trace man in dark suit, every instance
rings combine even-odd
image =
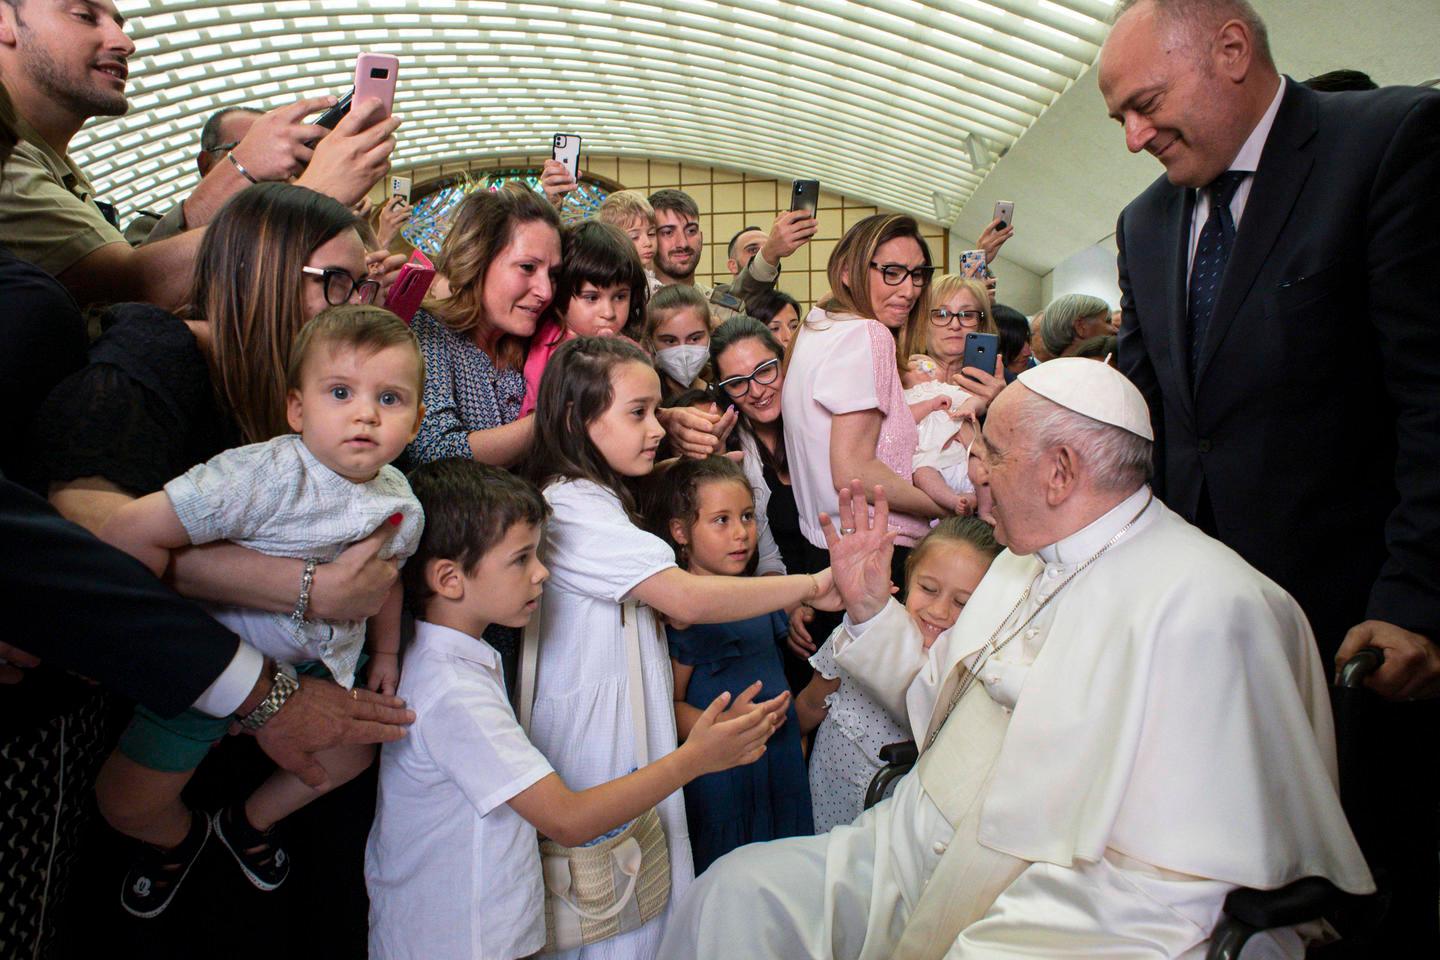
[[[1292,593],[1309,615],[1324,653],[1377,644],[1391,656],[1375,685],[1386,694],[1408,699],[1428,693],[1440,626],[1440,215],[1440,94],[1406,87],[1347,94],[1316,94],[1277,73],[1262,23],[1246,0],[1122,0],[1100,61],[1099,83],[1111,116],[1124,125],[1128,149],[1156,155],[1166,173],[1125,209],[1116,225],[1123,315],[1119,365],[1146,395],[1155,422],[1156,489],[1170,506],[1230,546]],[[1399,749],[1384,761],[1417,817],[1394,842],[1411,850],[1417,873],[1397,881],[1396,919],[1413,920],[1406,949],[1440,948],[1436,925],[1435,760]],[[1433,745],[1431,705],[1407,705],[1405,733]]]

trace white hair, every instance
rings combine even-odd
[[[1133,490],[1149,480],[1152,474],[1152,442],[1138,435],[1071,410],[1027,389],[1022,394],[1024,406],[1017,431],[1037,452],[1061,445],[1071,448],[1089,473],[1096,486],[1105,490]]]

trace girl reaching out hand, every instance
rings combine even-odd
[[[670,657],[654,613],[688,624],[719,623],[763,615],[804,602],[834,610],[840,606],[828,569],[813,575],[757,577],[701,576],[678,569],[671,546],[646,531],[636,505],[635,482],[651,473],[664,432],[654,413],[661,399],[659,378],[644,352],[623,338],[579,338],[563,343],[547,367],[538,394],[534,442],[526,469],[554,511],[546,532],[551,576],[544,589],[531,739],[567,783],[579,790],[630,772],[635,766],[622,611],[627,601],[637,601],[645,727],[652,759],[675,749],[677,742]],[[694,875],[683,799],[677,792],[658,805],[668,843],[672,881],[670,905],[680,900]],[[652,923],[588,948],[585,956],[649,958],[657,951],[668,910]],[[781,696],[763,707],[779,715],[789,703]]]

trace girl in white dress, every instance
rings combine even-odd
[[[654,414],[661,398],[660,380],[644,351],[621,338],[577,338],[562,345],[547,364],[538,393],[534,444],[526,469],[552,507],[545,558],[552,574],[544,589],[531,739],[572,789],[585,789],[636,769],[621,610],[627,600],[637,600],[646,727],[652,763],[676,748],[672,673],[667,643],[655,612],[685,624],[730,622],[807,602],[831,610],[840,606],[828,569],[812,575],[758,577],[695,576],[678,568],[671,548],[659,537],[645,531],[633,484],[651,473],[664,431]],[[671,864],[670,907],[679,901],[694,876],[682,795],[677,791],[658,806]],[[656,956],[669,908],[658,918],[634,931],[564,954],[569,957],[644,960]],[[783,718],[789,705],[789,692],[752,706],[759,683],[733,702],[729,710],[764,709]]]
[[[825,833],[838,824],[850,824],[861,814],[868,785],[883,765],[877,755],[883,746],[912,739],[906,718],[892,716],[837,665],[833,658],[833,634],[810,659],[816,675],[795,700],[802,733],[818,728],[810,758],[809,773],[816,834]],[[989,526],[977,517],[950,517],[942,521],[917,544],[906,563],[905,606],[919,629],[927,650],[939,635],[952,626],[1000,549]]]

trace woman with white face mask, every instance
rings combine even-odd
[[[650,300],[641,345],[651,353],[661,377],[663,397],[667,399],[687,389],[704,389],[707,385],[704,374],[708,374],[710,338],[710,316],[708,302],[695,287],[677,284],[660,288]]]

